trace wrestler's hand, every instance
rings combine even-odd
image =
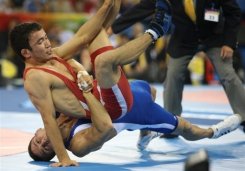
[[[221,54],[220,55],[223,59],[228,58],[232,58],[233,54],[233,49],[230,47],[225,45],[223,46],[222,46],[221,50]]]
[[[61,162],[56,162],[49,165],[52,167],[64,167],[75,166],[79,166],[79,165],[76,161],[72,160],[68,160]]]
[[[90,75],[85,71],[79,71],[77,74],[77,83],[79,87],[79,89],[83,91],[84,92],[90,92],[92,90],[93,86],[93,77]]]

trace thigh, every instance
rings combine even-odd
[[[211,48],[206,52],[208,57],[211,61],[215,69],[215,70],[220,78],[221,79],[227,76],[232,73],[233,74],[235,72],[233,66],[233,60],[232,58],[224,59],[220,56],[221,48]]]
[[[102,100],[101,98],[102,103],[108,112],[112,120],[117,119],[124,116],[127,112],[131,110],[133,103],[133,96],[130,87],[129,83],[125,75],[121,71],[121,75],[117,83],[109,88],[103,88],[99,86],[99,88],[101,96]]]
[[[114,49],[105,31],[106,30],[101,30],[100,32],[90,44],[89,46],[89,50],[94,73],[100,87],[105,88],[109,88],[116,84],[121,76],[120,67],[114,65],[113,60],[115,60]]]
[[[172,58],[172,56],[169,60],[169,62],[167,66],[167,79],[176,79],[184,81],[187,70],[188,65],[193,56],[189,55],[185,56],[184,56],[177,58]]]

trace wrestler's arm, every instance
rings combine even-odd
[[[67,59],[67,63],[69,63],[73,70],[77,73],[80,71],[85,71],[86,73],[86,71],[83,65],[77,61],[73,59],[69,59],[68,61]]]
[[[119,12],[121,4],[121,0],[115,0],[114,4],[111,9],[109,14],[106,19],[103,25],[103,26],[106,30],[110,27],[111,27],[112,24],[115,20]]]
[[[48,137],[51,143],[58,158],[59,162],[58,163],[54,163],[51,165],[57,167],[62,166],[71,166],[78,165],[78,163],[77,162],[70,159],[64,145],[63,140],[56,121],[55,115],[55,111],[51,95],[50,88],[50,84],[47,77],[44,77],[46,73],[30,71],[27,76],[28,76],[26,80],[24,85],[27,92],[32,102],[40,113],[42,118],[45,129]]]
[[[104,2],[100,8],[94,16],[93,16],[81,26],[74,36],[68,41],[59,47],[53,49],[53,52],[57,55],[62,58],[70,58],[72,54],[76,53],[81,47],[82,46],[84,46],[91,42],[98,33],[102,28],[105,20],[110,10],[114,3],[114,0],[104,0]]]
[[[78,132],[73,138],[71,142],[71,144],[69,148],[76,156],[81,157],[82,157],[87,154],[98,149],[107,141],[114,137],[117,133],[112,124],[111,118],[110,118],[108,113],[99,101],[95,98],[93,94],[89,93],[83,93],[84,96],[91,112],[91,114],[92,126],[89,128],[85,130]]]
[[[77,72],[77,82],[79,87],[81,87],[81,82],[80,77],[84,77],[82,79],[86,82],[87,86],[87,92],[91,91],[93,87],[93,76],[88,74],[88,73],[85,69],[82,64],[73,59],[71,59],[67,60],[67,61],[73,69],[75,72],[76,74]]]

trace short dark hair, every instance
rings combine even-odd
[[[42,27],[39,23],[33,22],[27,22],[16,25],[12,30],[11,30],[9,35],[10,43],[12,47],[16,54],[18,54],[24,60],[26,59],[22,56],[21,51],[23,49],[27,49],[32,50],[29,43],[29,37],[32,32],[41,30],[42,28]]]
[[[28,152],[30,157],[35,161],[49,161],[55,156],[55,152],[50,153],[49,155],[43,156],[39,156],[34,153],[33,152],[31,148],[31,146],[34,136],[30,141],[28,147]]]

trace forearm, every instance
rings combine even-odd
[[[114,0],[105,0],[103,4],[94,16],[89,19],[81,28],[77,31],[76,36],[81,37],[79,36],[84,36],[85,33],[86,35],[87,43],[93,40],[94,38],[102,28],[105,21],[110,10],[113,5]]]
[[[113,128],[111,119],[108,113],[102,105],[95,97],[94,95],[89,92],[90,93],[83,93],[84,96],[89,107],[91,114],[91,119],[93,124],[99,132],[102,132],[109,131]]]
[[[85,130],[84,129],[82,134],[78,134],[74,136],[72,140],[69,148],[73,153],[74,154],[79,157],[82,157],[93,151],[97,150],[107,141],[114,137],[117,133],[115,129],[113,128],[111,119],[110,119],[109,115],[106,111],[102,105],[94,96],[94,95],[89,92],[87,93],[83,93],[83,95],[86,100],[86,101],[91,113],[91,117],[92,123],[91,127]]]
[[[61,135],[61,134],[56,121],[54,120],[56,119],[51,119],[53,120],[45,121],[44,120],[44,124],[47,135],[49,139],[56,154],[59,161],[62,162],[69,160],[71,160],[70,159],[64,145],[62,136]]]
[[[77,73],[80,71],[86,71],[82,64],[73,59],[70,59],[66,61],[72,66],[73,70]]]
[[[111,7],[113,4],[114,0],[105,0],[102,6],[97,12],[96,14],[83,24],[72,38],[65,43],[59,47],[53,49],[53,53],[58,56],[64,59],[71,59],[73,56],[73,54],[77,53],[78,50],[87,45],[92,41],[102,28],[105,20]]]
[[[111,9],[110,10],[109,14],[106,19],[103,25],[104,28],[107,29],[111,26],[118,14],[120,9],[121,4],[121,0],[115,0],[115,2]]]

